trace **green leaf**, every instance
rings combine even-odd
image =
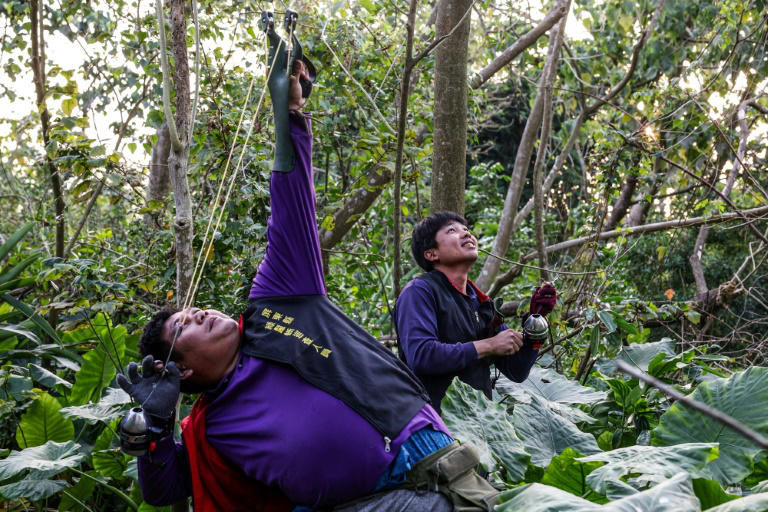
[[[20,498],[26,498],[32,501],[38,501],[43,500],[52,496],[58,492],[67,488],[69,484],[64,480],[53,480],[29,477],[11,484],[0,486],[0,494],[8,500],[16,500]]]
[[[377,5],[378,4],[376,4],[370,0],[360,0],[360,4],[371,14],[376,14],[378,10]]]
[[[98,403],[90,403],[85,405],[68,407],[61,409],[62,416],[81,419],[90,424],[98,422],[108,423],[121,416],[127,407],[121,407],[131,402],[130,396],[121,389],[113,388],[108,388],[105,397],[101,399]]]
[[[2,261],[18,242],[31,230],[34,225],[34,222],[30,222],[26,224],[7,239],[7,240],[0,248],[0,261]]]
[[[687,473],[682,473],[669,480],[650,489],[604,505],[596,504],[557,488],[537,483],[523,486],[502,493],[500,497],[502,504],[495,507],[495,512],[646,512],[700,512],[698,500],[692,493],[692,488]]]
[[[122,477],[127,468],[129,456],[123,454],[119,448],[91,452],[91,460],[94,467],[102,476],[109,478],[114,478],[118,479]]]
[[[573,423],[548,409],[545,402],[538,398],[534,398],[530,404],[517,404],[513,411],[514,424],[527,452],[531,455],[531,463],[537,466],[544,467],[549,465],[552,458],[562,453],[565,449],[570,448],[584,454],[592,454],[601,451],[592,435],[580,431]]]
[[[80,369],[75,376],[75,382],[70,397],[70,401],[75,404],[85,404],[94,398],[99,399],[104,388],[108,386],[117,373],[116,366],[118,359],[122,360],[125,353],[125,339],[127,332],[124,326],[113,327],[111,336],[107,327],[97,326],[97,332],[102,341],[95,350],[90,351],[83,357],[84,361]],[[117,358],[112,343],[113,339],[117,350]],[[105,344],[109,349],[109,355],[105,350]]]
[[[33,311],[30,307],[11,296],[3,293],[0,297],[6,302],[7,302],[27,316],[31,320],[53,340],[61,345],[61,341],[49,323],[38,314]]]
[[[708,464],[704,471],[705,476],[715,480],[724,486],[740,481],[752,472],[753,459],[762,449],[741,435],[717,421],[698,412],[683,406],[677,401],[661,417],[659,425],[652,431],[652,445],[667,446],[695,441],[718,442],[720,446],[720,455],[718,459]],[[722,412],[765,436],[768,429],[768,379],[767,368],[753,367],[729,377],[701,383],[689,397]]]
[[[67,490],[67,493],[62,493],[58,509],[61,512],[80,512],[85,509],[74,499],[83,502],[88,499],[94,491],[96,483],[92,478],[82,477],[74,486]],[[94,476],[96,472],[88,472]]]
[[[596,363],[595,368],[599,370],[602,374],[608,376],[616,372],[616,361],[622,360],[643,371],[647,371],[649,363],[660,353],[665,353],[669,357],[674,357],[676,354],[674,342],[670,339],[664,338],[657,342],[641,344],[636,344],[622,347],[616,357],[610,360],[606,359],[602,359]]]
[[[483,393],[474,389],[455,378],[442,401],[442,416],[445,423],[456,439],[471,444],[479,451],[482,463],[490,473],[498,469],[496,459],[500,461],[513,481],[523,479],[530,456],[526,452],[520,439],[516,434],[515,429],[503,408],[485,397]]]
[[[522,384],[517,384],[534,396],[538,396],[548,401],[563,404],[593,404],[606,398],[606,393],[582,385],[573,379],[569,379],[552,369],[546,369],[534,366],[531,370],[527,379]]]
[[[37,335],[29,330],[25,329],[18,325],[6,325],[0,324],[0,332],[4,332],[18,335],[28,339],[37,345],[41,345],[41,341]]]
[[[700,501],[703,510],[737,499],[739,496],[732,495],[725,493],[721,486],[718,482],[712,480],[697,478],[692,481],[693,488],[696,495]]]
[[[686,312],[687,319],[691,322],[691,323],[696,325],[700,323],[701,316],[699,312],[692,310],[690,310]]]
[[[607,498],[595,492],[588,487],[586,480],[586,476],[592,471],[603,464],[599,462],[582,463],[574,460],[582,455],[568,447],[561,455],[553,458],[550,464],[546,469],[544,475],[541,480],[542,484],[549,485],[569,492],[574,495],[583,497],[595,503],[607,503]]]
[[[748,496],[708,509],[708,512],[766,512],[768,509],[768,493],[762,493]]]
[[[42,393],[22,416],[16,432],[16,440],[19,446],[26,448],[43,445],[50,441],[62,442],[72,439],[74,435],[74,427],[71,421],[64,418],[60,412],[61,405],[57,399],[47,393]]]
[[[3,272],[3,274],[0,274],[0,284],[8,282],[14,279],[20,275],[22,271],[28,267],[37,260],[40,256],[39,252],[35,252],[35,253],[18,263],[11,269]]]
[[[608,488],[608,483],[620,481],[625,475],[636,474],[644,476],[640,480],[647,482],[659,482],[684,471],[696,477],[706,464],[717,457],[719,453],[718,446],[714,443],[691,443],[672,446],[665,448],[649,446],[631,446],[575,459],[581,462],[606,462],[607,464],[589,474],[587,480],[590,487],[595,491],[601,494],[607,494]]]
[[[597,314],[600,320],[604,325],[609,333],[614,332],[617,328],[616,324],[611,311],[609,310],[605,310],[603,311],[599,311]]]
[[[80,450],[80,446],[72,441],[61,443],[49,440],[46,444],[18,451],[12,451],[7,458],[0,460],[0,480],[4,480],[27,470],[41,471],[50,477],[72,467],[76,467],[85,456]]]
[[[593,327],[591,334],[591,340],[590,347],[591,353],[595,355],[599,354],[600,346],[600,328],[598,324]]]
[[[30,371],[32,378],[46,388],[52,388],[57,385],[61,385],[67,388],[71,388],[72,384],[68,381],[61,378],[52,372],[42,367],[32,363],[29,363],[28,367]]]

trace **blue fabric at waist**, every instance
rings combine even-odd
[[[412,434],[403,444],[397,456],[379,479],[373,491],[374,492],[395,487],[403,483],[406,479],[406,474],[422,459],[453,442],[452,438],[446,434],[427,427]]]

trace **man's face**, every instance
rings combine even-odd
[[[437,247],[425,251],[425,258],[430,261],[435,265],[448,266],[459,264],[472,264],[477,260],[478,256],[477,240],[471,233],[468,227],[457,221],[451,221],[438,230],[435,236]]]
[[[202,310],[195,307],[175,313],[164,322],[164,339],[173,341],[176,328],[181,325],[181,329],[174,345],[174,351],[181,357],[177,364],[180,369],[183,379],[187,379],[196,384],[212,386],[219,382],[233,366],[237,359],[240,340],[238,324],[235,320],[216,310]]]

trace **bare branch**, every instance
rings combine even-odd
[[[631,61],[628,69],[622,80],[617,84],[602,98],[596,101],[586,108],[586,114],[590,115],[620,92],[630,80],[638,63],[639,56],[643,47],[653,30],[664,6],[666,0],[660,0],[659,4],[650,21],[643,35],[634,47],[632,51]]]
[[[333,228],[329,230],[321,230],[320,237],[322,249],[327,251],[336,245],[346,234],[361,214],[367,210],[380,194],[385,186],[392,179],[392,174],[387,167],[377,164],[367,173],[365,185],[357,189],[348,197],[344,203],[333,215]]]
[[[633,236],[646,233],[710,224],[739,220],[750,222],[766,214],[768,210],[767,205],[755,208],[709,217],[698,217],[653,223],[598,233],[558,243],[547,247],[546,251],[550,253],[563,251],[583,244],[592,240],[605,240],[622,236]],[[522,257],[515,266],[496,280],[490,288],[487,294],[492,297],[504,286],[511,282],[514,277],[520,273],[519,263],[525,263],[538,257],[536,252],[530,252]]]
[[[569,2],[558,2],[546,15],[542,21],[505,50],[471,79],[471,89],[477,89],[492,77],[499,70],[515,58],[527,48],[536,42],[538,38],[550,29],[561,19],[567,15]]]
[[[678,401],[684,406],[695,410],[719,422],[735,431],[756,444],[766,449],[768,448],[768,442],[766,438],[748,427],[718,410],[710,407],[698,401],[689,398],[672,387],[633,367],[624,361],[618,361],[616,364],[619,370],[639,380],[660,390],[673,399]]]

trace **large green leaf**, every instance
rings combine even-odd
[[[682,473],[673,478],[650,489],[604,505],[596,504],[557,488],[537,483],[524,486],[505,492],[500,496],[502,504],[495,507],[495,512],[658,512],[700,512],[698,500],[693,494],[688,474]]]
[[[526,380],[520,384],[513,384],[513,386],[521,388],[550,402],[555,402],[565,404],[592,404],[606,398],[606,393],[582,385],[573,379],[569,379],[553,370],[533,366]]]
[[[703,510],[737,499],[739,496],[728,494],[724,491],[719,483],[712,480],[698,478],[692,480],[694,492],[699,499]]]
[[[61,512],[79,512],[86,509],[79,504],[86,501],[93,492],[97,482],[90,478],[86,477],[82,477],[75,485],[62,494],[58,509]]]
[[[496,459],[502,463],[511,479],[522,480],[530,457],[516,433],[514,427],[503,408],[485,397],[482,392],[477,391],[455,378],[442,402],[442,416],[449,429],[458,440],[471,444],[479,451],[482,463],[490,472],[499,468]]]
[[[59,344],[62,344],[60,339],[51,326],[46,320],[28,306],[14,297],[7,294],[0,294],[0,298],[6,302],[7,302],[27,316],[34,323],[46,334],[53,340]]]
[[[552,370],[533,367],[528,378],[522,383],[515,383],[504,377],[498,379],[496,385],[496,391],[511,396],[517,403],[530,404],[534,396],[546,401],[549,409],[562,416],[573,423],[595,423],[597,420],[571,404],[587,404],[596,402],[606,397],[606,393],[596,391],[589,387],[581,386],[578,382],[566,378]]]
[[[720,446],[720,457],[706,466],[703,475],[719,482],[724,486],[740,481],[752,472],[754,457],[761,451],[760,447],[721,423],[696,411],[683,406],[677,401],[663,415],[658,426],[652,433],[652,445],[667,446],[691,442],[718,442]],[[701,383],[689,397],[724,413],[763,435],[767,435],[768,427],[768,379],[767,368],[753,367],[727,378]]]
[[[768,493],[762,493],[748,496],[708,509],[708,512],[766,512],[768,509]]]
[[[19,446],[24,448],[42,445],[49,441],[63,442],[72,439],[74,435],[74,428],[71,421],[63,417],[60,411],[61,405],[56,398],[45,392],[40,394],[36,400],[22,416],[16,432],[16,439]]]
[[[587,485],[586,478],[590,472],[602,465],[602,462],[593,462],[583,463],[574,460],[582,455],[573,450],[568,448],[560,455],[553,458],[550,464],[546,469],[540,483],[558,488],[569,492],[577,496],[581,496],[595,503],[605,503],[608,501],[606,497],[595,492]]]
[[[57,385],[61,385],[67,388],[71,388],[72,384],[68,381],[58,376],[52,372],[38,365],[30,363],[28,366],[32,377],[35,381],[48,388],[52,388]]]
[[[80,446],[72,441],[61,443],[49,440],[46,444],[18,451],[12,451],[7,458],[0,460],[0,481],[28,470],[39,471],[52,476],[69,468],[77,466],[85,456],[80,450]]]
[[[7,239],[5,243],[0,247],[0,261],[2,261],[6,256],[21,239],[31,230],[34,225],[34,222],[29,222],[26,224]]]
[[[546,405],[545,401],[534,396],[530,404],[520,404],[516,405],[513,412],[514,424],[527,452],[531,454],[531,460],[534,465],[544,467],[549,465],[552,458],[562,453],[565,449],[570,448],[584,454],[593,454],[601,451],[593,436],[579,430],[574,423],[551,411]]]
[[[66,480],[51,480],[32,477],[28,477],[14,483],[0,486],[0,494],[8,500],[13,500],[21,498],[26,498],[32,501],[37,501],[45,499],[68,487]]]
[[[111,334],[106,327],[99,326],[96,330],[101,340],[96,349],[89,352],[83,357],[84,361],[75,378],[75,382],[70,397],[70,401],[75,404],[82,405],[94,399],[100,399],[102,390],[110,383],[117,373],[116,366],[124,358],[126,330],[122,325],[111,329]],[[117,347],[117,358],[115,351]]]
[[[605,462],[606,464],[588,475],[587,482],[592,489],[601,494],[607,494],[609,483],[620,481],[622,477],[631,474],[637,474],[642,476],[638,479],[644,482],[652,481],[659,482],[676,474],[684,472],[697,477],[699,473],[708,462],[716,458],[719,454],[718,447],[715,443],[693,443],[672,446],[665,448],[649,446],[632,446],[579,458],[578,462]]]
[[[108,423],[122,415],[126,408],[124,405],[131,402],[130,396],[121,389],[115,388],[108,388],[104,397],[97,403],[89,403],[85,405],[67,407],[60,410],[65,417],[69,417],[82,419],[91,424],[98,422]]]
[[[665,338],[657,342],[639,344],[633,344],[629,346],[623,346],[615,358],[611,359],[601,359],[595,364],[595,368],[605,375],[609,376],[616,372],[616,361],[621,360],[643,371],[647,371],[649,364],[657,356],[662,353],[670,357],[676,356],[676,349],[675,344],[670,338]]]
[[[122,453],[119,448],[113,449],[103,450],[91,453],[91,460],[94,467],[101,475],[107,478],[121,478],[126,470],[130,457]]]

